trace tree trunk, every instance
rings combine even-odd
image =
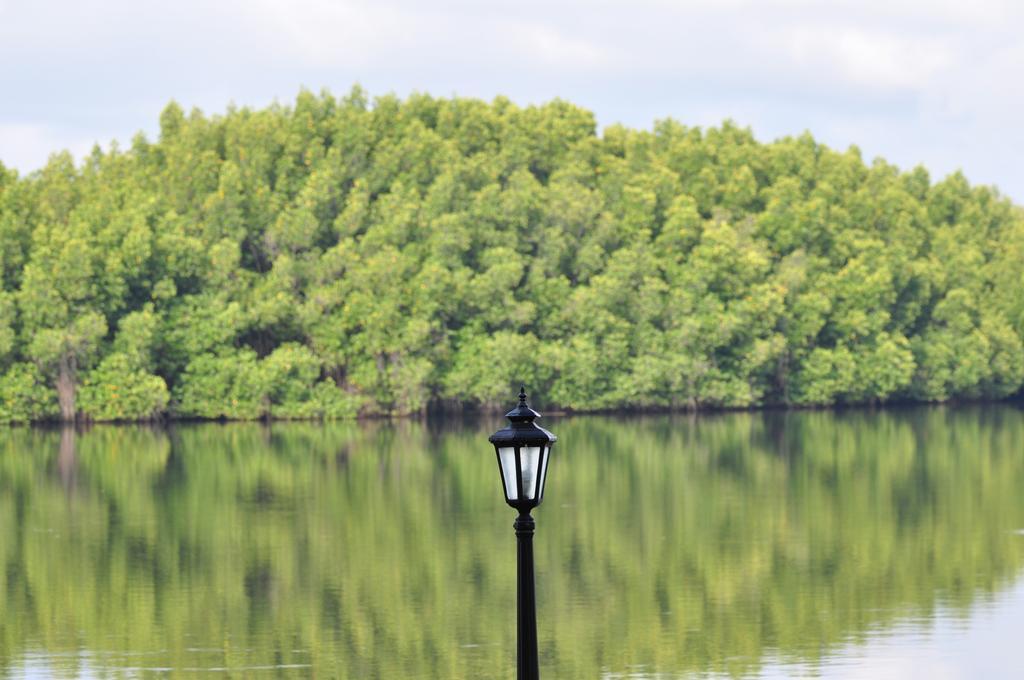
[[[74,422],[76,413],[75,400],[75,361],[73,356],[65,355],[59,359],[59,371],[56,381],[61,420],[65,422]]]

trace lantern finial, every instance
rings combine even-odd
[[[518,405],[511,411],[505,415],[513,422],[532,422],[535,418],[539,418],[540,414],[532,409],[527,402],[527,395],[525,389],[522,385],[518,396],[519,400]]]

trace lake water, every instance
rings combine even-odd
[[[471,422],[181,425],[171,428],[97,427],[87,430],[0,429],[0,678],[130,677],[513,678],[515,665],[515,513],[503,503],[493,451],[485,438],[504,421],[491,418]],[[544,418],[558,437],[535,539],[541,669],[547,680],[583,678],[808,677],[843,678],[1020,678],[1024,669],[1024,410],[1011,406],[874,411],[741,413],[700,416]]]

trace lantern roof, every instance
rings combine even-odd
[[[554,434],[536,425],[533,421],[542,415],[528,406],[527,399],[524,385],[519,394],[519,404],[505,415],[511,423],[490,436],[489,441],[496,446],[522,446],[552,444],[558,439]]]

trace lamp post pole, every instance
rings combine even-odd
[[[539,669],[536,621],[536,605],[533,550],[534,520],[527,511],[519,515],[514,523],[517,539],[517,566],[518,570],[517,585],[517,613],[518,631],[517,656],[518,680],[539,680]]]
[[[530,513],[543,499],[551,449],[557,438],[553,434],[533,423],[541,415],[529,407],[524,387],[520,392],[518,406],[508,413],[509,425],[493,434],[488,440],[494,445],[507,504],[519,511],[514,526],[517,539],[517,680],[539,680],[539,671],[533,545],[535,522]]]

